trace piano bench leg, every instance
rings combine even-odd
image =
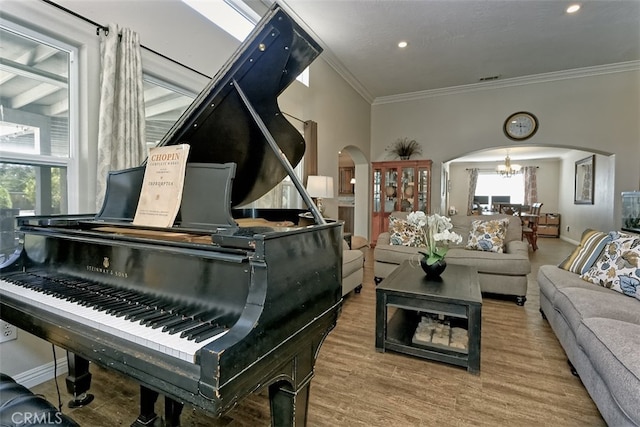
[[[295,392],[289,383],[283,381],[275,383],[269,386],[269,392],[271,415],[271,424],[273,427],[306,426],[310,384],[310,380]]]
[[[162,421],[155,412],[155,406],[159,393],[141,385],[140,388],[140,413],[138,417],[131,425],[131,427],[150,427],[148,426],[158,427],[162,425]]]
[[[68,404],[68,408],[76,408],[88,405],[94,399],[94,395],[86,393],[90,389],[91,378],[91,374],[89,371],[89,361],[70,352],[67,352],[68,370],[68,375],[65,379],[67,390],[74,397]]]

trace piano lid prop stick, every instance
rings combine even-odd
[[[261,118],[252,106],[250,102],[236,80],[232,79],[232,84],[235,89],[265,138],[271,148],[287,172],[302,198],[311,211],[317,224],[327,224],[318,208],[313,202],[311,198],[295,173],[294,169],[289,161],[278,145]]]

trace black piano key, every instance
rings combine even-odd
[[[182,338],[186,338],[189,340],[196,338],[201,334],[203,334],[207,331],[213,328],[219,328],[219,325],[215,324],[205,323],[190,329],[183,331],[180,336]]]
[[[128,320],[133,322],[139,319],[138,316],[143,313],[149,312],[150,311],[154,311],[154,309],[150,307],[145,306],[139,307],[141,306],[138,306],[139,308],[130,312],[125,315],[125,320]]]
[[[104,311],[107,313],[111,313],[115,310],[126,307],[130,303],[117,300],[116,301],[107,303],[101,303],[98,307],[98,311]]]
[[[126,308],[118,310],[118,312],[114,314],[116,317],[120,317],[125,316],[131,313],[136,312],[142,308],[148,308],[148,307],[137,304],[131,304],[131,307]]]
[[[170,334],[174,334],[190,328],[201,323],[197,320],[190,318],[186,318],[174,325],[169,327],[165,326],[162,331]]]
[[[214,336],[223,332],[227,329],[225,328],[220,326],[212,325],[212,327],[208,330],[199,334],[198,335],[195,339],[195,342],[198,343],[203,341]]]
[[[168,316],[172,316],[173,314],[160,310],[156,310],[155,313],[151,314],[147,316],[141,321],[141,325],[145,325],[150,324],[156,320],[161,318],[165,318]]]
[[[183,316],[190,317],[194,317],[194,318],[207,312],[207,310],[199,306],[177,306],[179,311]]]
[[[137,313],[130,315],[129,320],[134,321],[142,321],[148,317],[146,316],[150,316],[154,314],[158,311],[156,308],[152,307],[148,307],[147,310],[141,311]],[[126,316],[125,319],[127,318]]]
[[[215,323],[220,323],[218,319],[225,317],[224,314],[217,310],[212,310],[198,317],[202,322],[210,323],[214,324]]]
[[[168,313],[168,317],[160,319],[154,320],[156,321],[151,322],[151,325],[152,329],[156,329],[160,327],[164,327],[169,324],[174,324],[178,319],[183,320],[182,316],[180,316],[174,313]]]
[[[109,300],[103,295],[89,295],[84,297],[82,302],[78,304],[82,306],[93,306],[101,302],[105,302]]]

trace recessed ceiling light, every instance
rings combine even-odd
[[[399,49],[400,48],[404,48],[408,46],[408,42],[404,41],[400,41],[398,44]]]
[[[566,10],[566,12],[570,14],[575,13],[579,10],[580,10],[581,6],[580,4],[572,4],[574,5],[570,5]]]

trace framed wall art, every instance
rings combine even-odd
[[[594,204],[595,163],[595,155],[593,155],[575,162],[575,181],[574,204]]]

